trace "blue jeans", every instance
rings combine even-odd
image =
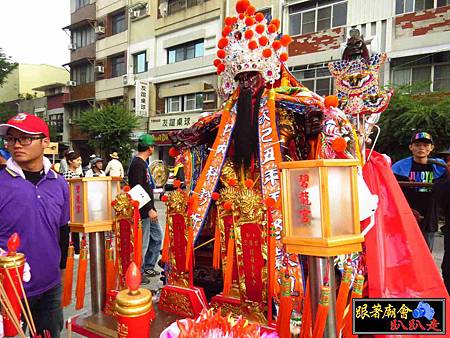
[[[142,269],[143,270],[154,269],[158,259],[160,253],[162,242],[162,231],[160,225],[157,223],[150,222],[150,218],[142,219]]]
[[[43,335],[43,330],[48,330],[52,338],[60,338],[60,333],[64,326],[63,313],[61,305],[61,296],[62,288],[60,284],[37,296],[29,297],[28,300],[33,319],[36,327],[37,333]]]

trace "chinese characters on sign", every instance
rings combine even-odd
[[[379,334],[404,333],[437,334],[436,332],[445,334],[446,330],[445,317],[445,301],[442,299],[353,299],[353,334]]]
[[[148,81],[138,80],[140,81],[136,81],[136,86],[135,107],[135,111],[137,116],[144,117],[148,117],[149,107],[149,83]]]
[[[153,117],[150,119],[150,123],[149,130],[151,131],[172,130],[183,129],[189,127],[194,123],[198,121],[199,115],[195,114],[166,114],[168,115]]]
[[[309,185],[309,174],[300,174],[298,177],[298,181],[300,189],[298,196],[300,206],[299,213],[300,219],[303,225],[311,225],[311,202],[310,202],[308,189]]]
[[[77,215],[81,213],[81,186],[82,185],[78,184],[76,185],[75,186],[75,212]]]

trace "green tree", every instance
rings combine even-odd
[[[13,71],[18,65],[18,63],[16,63],[10,60],[10,58],[5,55],[1,47],[0,49],[0,86],[1,88],[4,84],[9,73]]]
[[[133,144],[129,134],[137,127],[138,123],[137,117],[126,109],[123,105],[107,105],[107,106],[90,110],[82,113],[80,118],[76,122],[82,131],[88,134],[89,137],[88,144],[97,150],[98,148],[103,155],[107,155],[113,151],[117,151],[121,159],[125,162],[130,156]]]
[[[17,110],[14,110],[12,109],[4,103],[0,103],[0,123],[5,123],[12,117],[17,114]]]
[[[408,147],[411,136],[416,132],[425,131],[431,134],[435,143],[435,151],[441,150],[450,146],[450,93],[438,92],[424,92],[424,89],[429,88],[429,83],[423,83],[410,86],[410,85],[396,87],[391,101],[387,110],[381,114],[379,125],[381,129],[381,133],[377,146],[378,150],[392,157],[393,162],[410,155]]]

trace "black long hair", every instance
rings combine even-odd
[[[237,165],[243,163],[246,168],[250,167],[252,154],[256,154],[258,150],[258,119],[260,102],[264,90],[263,86],[256,95],[254,105],[252,105],[252,89],[241,89],[237,103],[237,114],[235,128],[233,132],[234,146],[234,161]]]

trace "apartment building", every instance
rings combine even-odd
[[[66,86],[66,83],[55,82],[34,88],[32,90],[38,93],[40,97],[27,99],[19,101],[18,112],[27,112],[32,113],[46,120],[49,126],[51,141],[61,143],[59,149],[61,153],[68,148],[70,141],[69,127],[67,119],[68,113],[65,107],[65,103],[69,98],[69,87]]]
[[[158,157],[170,165],[172,160],[168,154],[169,145],[168,132],[185,128],[191,125],[198,120],[202,113],[216,110],[218,106],[217,92],[218,80],[213,63],[216,51],[216,42],[221,32],[225,9],[223,0],[160,0],[151,2],[151,8],[155,9],[154,16],[154,49],[151,56],[153,60],[149,68],[149,77],[154,89],[151,102],[151,111],[149,125],[149,130],[155,137],[158,143]]]
[[[71,21],[69,26],[63,28],[70,36],[70,43],[68,47],[71,51],[70,56],[70,62],[64,65],[70,69],[70,81],[66,82],[70,90],[64,103],[67,111],[65,119],[69,137],[73,147],[82,153],[83,158],[88,158],[92,151],[87,142],[88,138],[86,134],[82,133],[78,126],[73,122],[79,117],[82,112],[93,108],[95,103],[95,75],[94,71],[96,52],[96,36],[98,31],[96,28],[96,5],[94,0],[70,0],[71,4]]]
[[[295,40],[289,47],[289,59],[288,64],[296,77],[306,86],[322,95],[327,95],[333,92],[333,81],[327,67],[329,61],[340,59],[350,28],[358,28],[368,43],[371,52],[388,52],[389,61],[385,64],[381,77],[382,83],[405,84],[431,80],[430,90],[450,90],[450,0],[378,0],[374,1],[358,0],[325,0],[303,1],[287,0],[283,6],[283,27]]]
[[[60,82],[64,83],[69,79],[69,75],[65,68],[42,64],[24,64],[22,63],[9,74],[4,85],[0,91],[0,103],[11,103],[12,109],[16,109],[15,104],[16,103],[25,98],[38,97],[42,97],[44,94],[35,90],[33,88],[56,82]]]

